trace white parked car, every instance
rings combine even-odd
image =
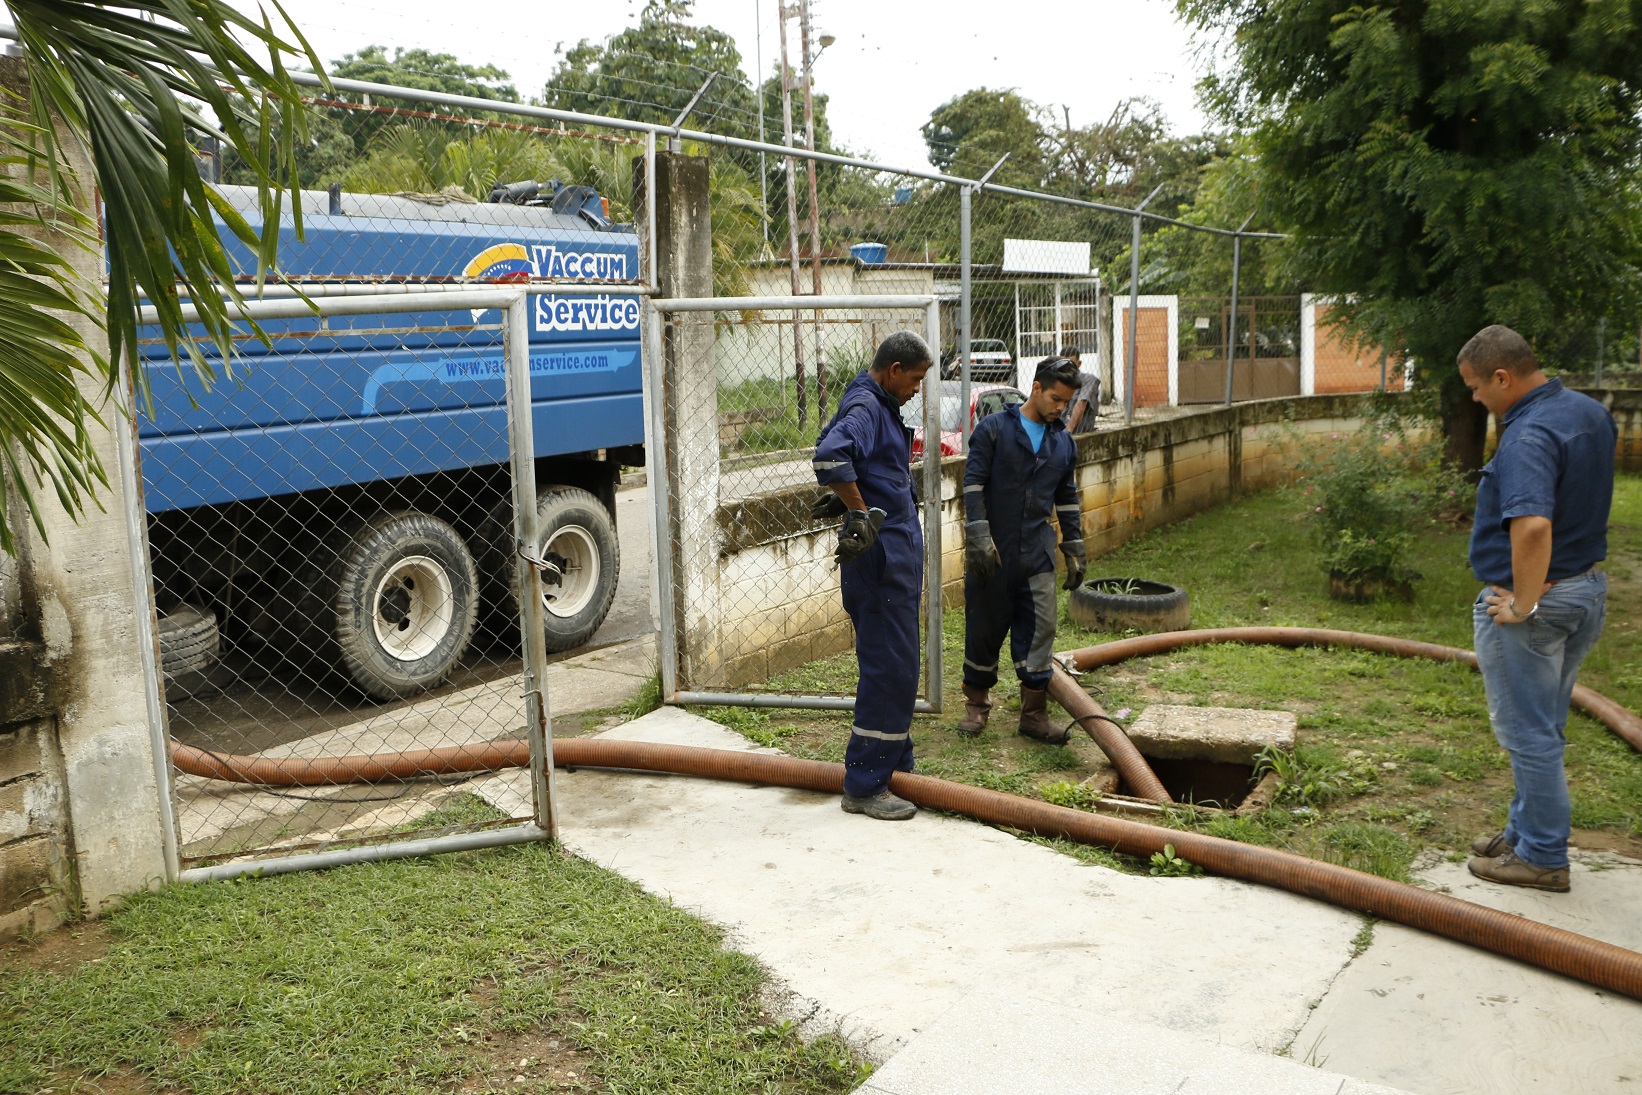
[[[1016,378],[1016,370],[1013,357],[1004,341],[996,339],[972,339],[970,343],[971,375],[972,382],[1013,384]],[[959,356],[955,351],[942,368],[942,378],[949,380],[961,379],[961,362]]]

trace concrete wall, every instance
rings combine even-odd
[[[1292,452],[1312,436],[1349,432],[1361,423],[1362,396],[1319,396],[1247,403],[1080,437],[1078,477],[1085,537],[1093,557],[1153,528],[1169,524],[1238,495],[1290,481],[1293,475]],[[830,560],[836,537],[832,525],[818,528],[808,513],[817,488],[806,485],[758,495],[718,509],[720,620],[715,642],[722,657],[711,678],[691,679],[688,688],[708,690],[743,686],[814,659],[849,650],[853,633],[838,596],[838,578]],[[951,457],[942,463],[942,587],[948,605],[962,603],[962,457]]]
[[[72,915],[79,903],[67,798],[67,776],[59,742],[55,706],[49,696],[48,675],[42,668],[44,650],[40,644],[0,639],[0,940],[20,933],[45,931]]]
[[[732,386],[761,377],[793,377],[794,351],[790,312],[762,312],[721,321],[717,329],[717,373],[721,386]],[[822,313],[821,339],[823,356],[829,371],[829,390],[836,392],[853,377],[856,364],[868,359],[885,336],[904,328],[922,332],[926,321],[922,308],[903,311],[836,309]],[[928,295],[933,293],[932,270],[866,266],[851,262],[824,264],[821,291],[826,295]],[[788,267],[763,265],[749,271],[749,294],[756,296],[787,296],[792,294]],[[814,376],[815,342],[812,313],[803,313],[806,376]],[[801,271],[800,288],[803,295],[812,292],[811,273],[807,263]]]
[[[1581,388],[1585,393],[1602,402],[1614,416],[1619,435],[1616,465],[1621,471],[1642,472],[1642,389],[1607,389]]]
[[[166,877],[165,842],[141,651],[136,592],[116,436],[93,425],[95,446],[112,483],[76,522],[59,508],[51,491],[39,493],[46,536],[19,520],[20,557],[3,573],[12,631],[36,641],[0,642],[0,786],[0,930],[40,926],[78,909],[97,916],[122,896]],[[36,233],[53,249],[69,258],[89,284],[102,278],[103,259],[48,233]],[[86,373],[78,381],[105,422],[119,427],[125,422],[117,407],[105,401],[102,381]],[[0,57],[0,85],[13,94],[28,94],[21,61]],[[69,167],[91,193],[93,175],[83,149],[70,149]],[[79,322],[87,342],[103,337],[92,324]]]

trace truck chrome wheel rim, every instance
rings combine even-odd
[[[553,565],[541,574],[543,605],[545,610],[556,617],[569,618],[576,616],[590,604],[598,589],[601,563],[595,540],[587,529],[578,525],[566,525],[555,532],[546,543],[541,557]]]
[[[432,653],[445,638],[452,624],[454,600],[451,579],[445,568],[429,556],[415,555],[399,559],[378,584],[373,600],[372,623],[377,642],[387,654],[401,661],[417,661]]]

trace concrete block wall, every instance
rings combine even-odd
[[[1642,389],[1607,389],[1581,388],[1580,390],[1604,403],[1614,416],[1619,435],[1616,465],[1620,470],[1633,472],[1642,471]]]
[[[1099,555],[1148,530],[1172,523],[1238,495],[1290,481],[1294,474],[1293,452],[1312,438],[1348,433],[1360,425],[1364,396],[1342,395],[1305,397],[1247,403],[1080,437],[1078,477],[1085,536],[1096,573]],[[836,529],[815,524],[808,512],[818,488],[802,485],[744,499],[718,509],[718,581],[721,614],[716,634],[694,648],[713,647],[721,654],[709,678],[698,674],[684,683],[691,690],[721,690],[749,685],[812,660],[850,650],[854,636],[838,595],[838,579],[832,560]],[[962,457],[950,457],[941,468],[942,593],[945,605],[962,605]]]
[[[67,778],[40,644],[0,639],[0,939],[50,929],[73,914],[79,905],[67,795]]]

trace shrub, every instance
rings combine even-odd
[[[1335,435],[1330,445],[1309,451],[1300,461],[1301,484],[1323,571],[1349,580],[1400,583],[1419,578],[1406,562],[1418,536],[1435,522],[1449,521],[1469,511],[1473,493],[1464,476],[1443,465],[1439,439],[1413,439],[1393,411],[1380,411],[1352,435]]]

